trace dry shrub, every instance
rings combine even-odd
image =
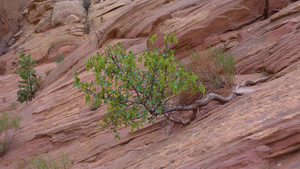
[[[45,73],[47,77],[48,75],[49,77],[49,75],[54,69],[53,68],[51,69],[48,68]]]
[[[206,94],[213,92],[221,88],[231,88],[234,82],[234,59],[232,55],[224,53],[221,48],[210,48],[203,52],[199,52],[191,51],[191,58],[190,56],[191,63],[186,66],[188,70],[195,72],[199,78],[199,83],[201,83],[205,86]],[[189,105],[195,102],[194,101],[203,97],[200,92],[194,93],[186,92],[182,92],[179,96],[179,104],[184,105]]]
[[[68,154],[67,154],[61,153],[63,154],[56,156],[60,158],[56,158],[55,160],[50,156],[46,154],[44,155],[39,155],[35,157],[27,159],[28,160],[22,160],[16,163],[18,167],[18,168],[23,169],[68,169],[72,166],[74,161],[69,159],[69,158]]]
[[[10,144],[11,144],[15,135],[16,129],[19,128],[19,121],[21,120],[21,116],[16,116],[14,117],[10,114],[6,112],[2,112],[0,119],[0,157],[4,156],[8,149]]]

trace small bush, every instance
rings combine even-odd
[[[86,16],[84,24],[84,32],[85,34],[89,34],[90,31],[90,27],[92,20],[88,18],[90,17]]]
[[[18,81],[19,85],[18,84],[19,89],[17,93],[18,97],[17,101],[21,103],[22,103],[25,101],[30,101],[34,98],[35,94],[40,86],[41,84],[41,79],[40,75],[38,78],[35,74],[36,70],[34,68],[33,70],[35,63],[36,65],[36,61],[31,59],[31,54],[27,55],[23,54],[25,53],[20,53],[20,60],[18,60],[19,67],[17,69],[17,74],[23,79],[20,81]]]
[[[92,111],[97,110],[100,106],[101,105],[99,100],[95,99],[91,102],[90,107],[91,112]]]
[[[50,48],[58,49],[57,48],[57,46],[55,42],[51,42],[50,44]]]
[[[1,113],[0,122],[0,157],[4,155],[6,153],[9,146],[15,134],[14,129],[19,128],[19,121],[21,120],[21,116],[11,117],[8,112],[3,112]]]
[[[58,54],[55,62],[58,64],[63,60],[64,60],[64,58],[63,54]]]
[[[260,72],[265,76],[269,76],[271,74],[266,70],[264,69]]]
[[[202,82],[205,87],[207,93],[213,92],[220,88],[229,88],[233,85],[234,79],[234,57],[230,54],[226,54],[219,48],[210,48],[206,51],[201,53],[193,51],[191,51],[191,58],[190,56],[191,63],[186,66],[188,70],[195,72],[199,78],[199,83]],[[203,96],[202,93],[198,92],[193,94],[189,92],[182,92],[179,97],[178,101],[180,105],[188,105],[192,103],[196,100]]]
[[[11,104],[11,107],[14,111],[16,108],[16,103],[14,102]]]
[[[206,87],[206,91],[208,92],[224,87],[229,88],[233,85],[234,79],[234,59],[232,55],[230,54],[226,54],[219,48],[215,48],[213,49],[211,48],[205,52],[201,54],[197,52],[191,51],[191,63],[189,66],[198,76],[201,81],[203,82]]]
[[[72,166],[73,162],[72,160],[69,160],[68,155],[61,154],[62,157],[58,160],[54,160],[49,156],[46,157],[45,155],[43,156],[38,156],[33,158],[27,159],[29,160],[18,164],[18,167],[22,169],[68,169]]]
[[[47,77],[53,70],[53,67],[52,69],[47,69],[45,73]]]
[[[90,5],[91,4],[89,0],[83,0],[83,6],[88,12],[88,9]]]

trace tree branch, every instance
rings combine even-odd
[[[269,0],[265,0],[265,4],[264,11],[263,15],[266,20],[269,16]]]
[[[167,113],[175,111],[188,111],[197,109],[201,107],[205,106],[212,101],[215,100],[223,104],[228,102],[236,97],[237,95],[233,93],[231,94],[227,97],[226,98],[216,94],[212,93],[211,93],[207,95],[204,100],[198,100],[193,104],[186,106],[174,106],[166,108],[163,111],[163,113]]]
[[[268,80],[273,76],[271,74],[270,76],[264,77],[261,78],[255,81],[248,80],[244,81],[241,85],[237,85],[236,90],[231,93],[228,97],[223,97],[219,95],[212,93],[208,94],[203,100],[198,100],[193,104],[186,106],[172,106],[164,109],[162,113],[171,121],[178,124],[185,125],[189,125],[196,117],[197,112],[198,108],[200,108],[207,105],[208,104],[212,101],[217,101],[223,104],[226,103],[235,98],[239,95],[242,95],[236,92],[241,87],[247,86],[250,85],[256,85],[256,84],[264,82]],[[193,113],[189,121],[185,123],[178,119],[173,118],[168,114],[174,111],[190,111],[193,110]]]

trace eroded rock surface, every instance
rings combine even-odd
[[[0,57],[0,82],[1,86],[0,111],[12,109],[11,104],[17,100],[17,85],[16,64],[19,52],[32,53],[32,57],[38,61],[37,74],[42,76],[43,84],[35,99],[27,104],[17,104],[17,112],[23,116],[21,127],[7,153],[0,161],[1,168],[15,168],[15,162],[46,153],[54,157],[63,152],[75,161],[73,168],[225,168],[291,168],[299,163],[299,138],[300,82],[299,69],[300,51],[299,46],[300,2],[291,3],[287,0],[270,0],[271,8],[281,9],[278,13],[272,15],[267,19],[262,19],[233,31],[228,31],[246,23],[262,14],[264,7],[264,0],[214,0],[210,1],[194,0],[177,0],[163,1],[141,0],[119,0],[93,1],[87,14],[82,6],[82,1],[53,1],[31,0],[25,13],[27,21],[14,44],[19,46]],[[155,125],[148,125],[130,135],[130,129],[124,127],[120,128],[121,140],[113,140],[114,134],[108,127],[99,133],[97,125],[105,116],[107,109],[105,104],[95,111],[89,111],[89,105],[84,103],[84,93],[73,87],[75,71],[79,72],[82,81],[93,80],[92,72],[85,72],[85,59],[106,48],[105,44],[113,44],[120,41],[126,49],[138,54],[147,46],[147,38],[154,33],[159,35],[158,46],[163,46],[162,35],[175,32],[180,43],[171,47],[176,50],[176,58],[185,63],[189,62],[190,50],[203,51],[208,45],[221,47],[235,56],[237,72],[248,75],[237,77],[237,83],[252,77],[249,73],[265,71],[277,74],[268,82],[246,89],[250,92],[224,105],[212,104],[211,108],[205,108],[199,113],[196,121],[190,126],[171,132],[172,126],[159,118]],[[90,34],[84,34],[85,26],[81,20],[88,14],[90,21]],[[56,10],[68,3],[75,4],[66,15],[58,15],[63,10]],[[54,63],[54,59],[61,54],[66,58],[59,64]],[[44,73],[50,69],[54,69],[48,76]],[[253,80],[262,75],[255,75]]]
[[[10,51],[9,47],[11,47],[16,39],[18,37],[14,37],[14,36],[20,29],[20,25],[23,21],[23,18],[22,13],[25,8],[26,4],[30,0],[18,0],[14,1],[4,0],[2,2],[1,0],[0,13],[0,56]]]

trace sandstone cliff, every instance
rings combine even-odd
[[[120,0],[92,1],[88,9],[84,8],[81,0],[31,0],[24,8],[25,21],[21,25],[21,31],[13,28],[20,27],[18,22],[9,23],[10,12],[0,8],[0,36],[1,44],[15,36],[15,40],[9,47],[9,51],[0,57],[0,111],[12,110],[11,104],[17,100],[17,86],[18,76],[15,74],[19,52],[32,53],[32,57],[38,61],[37,74],[42,76],[43,82],[41,89],[33,100],[27,104],[17,104],[16,113],[22,115],[21,125],[8,152],[0,160],[0,168],[16,168],[16,162],[41,154],[48,154],[56,158],[62,152],[69,154],[69,158],[74,160],[73,168],[240,168],[300,168],[300,162],[300,75],[300,2],[285,0],[270,0],[270,8],[280,10],[276,13],[271,13],[268,19],[261,18],[250,24],[245,24],[263,14],[265,2],[261,0]],[[97,124],[104,118],[107,108],[103,105],[95,111],[89,111],[89,105],[84,103],[84,94],[73,87],[74,79],[74,71],[80,72],[83,81],[93,80],[92,72],[85,72],[85,59],[104,49],[106,44],[120,42],[129,50],[139,54],[147,45],[146,39],[155,32],[161,39],[163,34],[176,33],[179,44],[171,47],[176,50],[176,59],[189,63],[190,48],[201,52],[209,45],[222,47],[235,56],[237,70],[236,85],[247,79],[255,79],[262,76],[262,70],[275,74],[273,79],[263,84],[252,87],[253,92],[239,97],[224,105],[213,103],[202,110],[195,121],[187,127],[176,127],[171,131],[172,126],[161,119],[154,125],[149,125],[131,134],[128,128],[120,128],[121,140],[113,140],[114,133],[107,129],[98,133]],[[66,58],[60,63],[55,65],[54,61],[61,53]],[[48,76],[44,73],[50,69],[54,69]],[[12,9],[19,9],[14,4]]]

